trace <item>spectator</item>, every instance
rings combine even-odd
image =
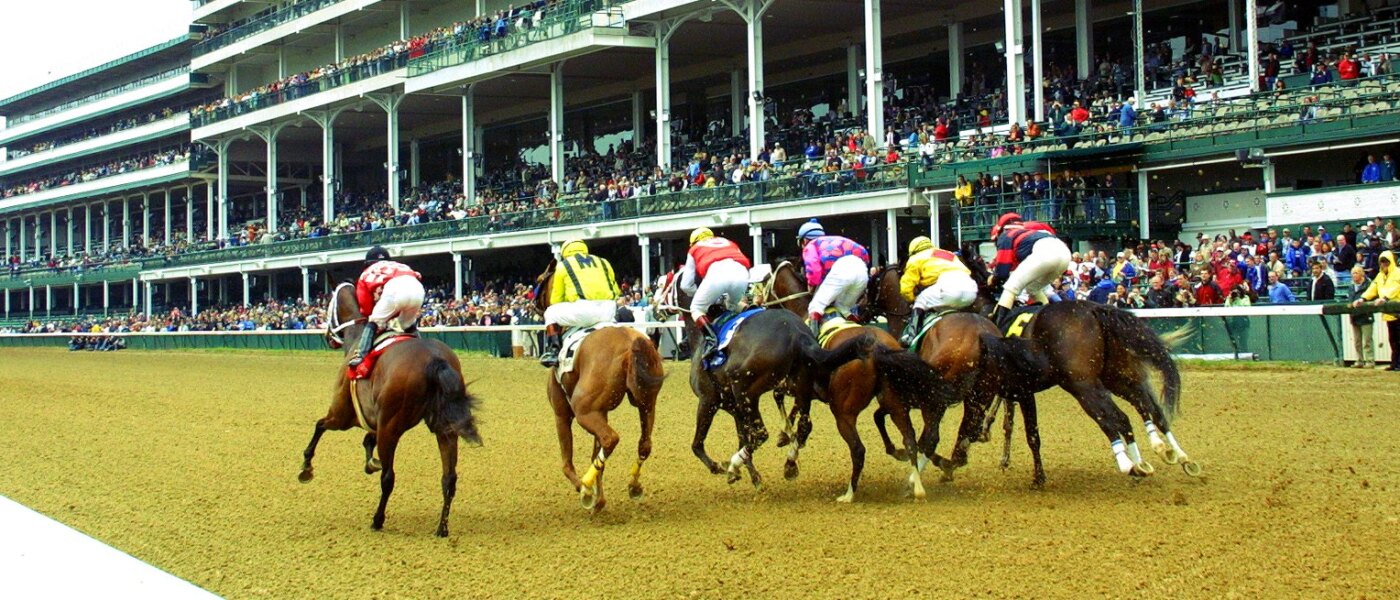
[[[1322,261],[1314,261],[1312,264],[1312,276],[1309,291],[1309,299],[1314,302],[1323,301],[1329,302],[1334,300],[1336,295],[1336,289],[1331,275],[1325,271],[1328,271]]]
[[[1194,292],[1188,279],[1184,276],[1177,279],[1177,292],[1174,299],[1177,306],[1184,308],[1196,305],[1196,297]]]
[[[1211,272],[1207,271],[1202,274],[1201,282],[1197,287],[1195,291],[1195,300],[1194,304],[1198,306],[1210,306],[1223,304],[1225,297],[1224,293],[1214,281]]]
[[[1281,282],[1277,274],[1270,272],[1270,283],[1268,287],[1269,302],[1276,304],[1292,303],[1296,302],[1296,298],[1288,286]]]
[[[1269,271],[1265,266],[1263,260],[1259,255],[1249,257],[1248,261],[1249,265],[1245,274],[1245,281],[1250,287],[1255,297],[1266,292]]]
[[[1354,314],[1349,316],[1354,346],[1357,358],[1352,364],[1352,368],[1371,368],[1375,366],[1373,333],[1374,319],[1374,314]],[[1350,272],[1352,287],[1348,298],[1353,306],[1358,306],[1364,294],[1368,289],[1371,282],[1366,278],[1364,270],[1358,265],[1353,267]]]
[[[1341,277],[1346,276],[1357,263],[1357,252],[1348,237],[1344,230],[1343,234],[1336,237],[1336,248],[1332,255],[1331,266],[1336,274],[1336,278],[1340,280]]]
[[[1397,171],[1395,162],[1389,153],[1385,153],[1380,164],[1379,182],[1389,182],[1395,180]]]
[[[1367,245],[1362,249],[1358,251],[1358,259],[1366,274],[1367,278],[1374,281],[1379,273],[1379,258],[1384,251],[1381,238],[1376,235],[1372,235],[1367,238]]]
[[[1395,255],[1387,249],[1378,256],[1378,274],[1359,298],[1353,301],[1352,306],[1357,307],[1364,301],[1374,300],[1376,305],[1382,305],[1388,302],[1400,302],[1400,266],[1395,265]],[[1382,318],[1386,325],[1391,351],[1390,365],[1387,370],[1400,372],[1400,316],[1386,313]]]
[[[1105,274],[1088,295],[1087,297],[1088,301],[1103,304],[1109,304],[1110,297],[1114,292],[1116,285],[1109,275]]]
[[[1380,165],[1378,164],[1374,155],[1368,155],[1366,164],[1362,171],[1360,181],[1364,184],[1369,184],[1381,182],[1381,176],[1382,170]]]
[[[1176,306],[1174,295],[1171,290],[1165,288],[1163,277],[1159,275],[1153,277],[1150,282],[1150,288],[1147,293],[1145,299],[1145,306],[1148,308],[1172,308]]]

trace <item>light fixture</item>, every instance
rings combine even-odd
[[[752,97],[754,101],[761,101],[763,97],[761,92],[759,91],[756,91],[752,92]]]

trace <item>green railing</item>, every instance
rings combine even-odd
[[[195,45],[192,51],[193,56],[197,57],[227,46],[254,35],[344,1],[345,0],[303,0],[286,6],[271,13],[256,17],[247,22],[223,31]]]
[[[51,270],[23,272],[13,276],[8,275],[0,276],[0,289],[21,289],[30,287],[59,286],[70,286],[75,283],[82,284],[100,283],[104,281],[123,281],[137,278],[142,268],[140,263],[133,262],[128,264],[88,268],[78,272],[66,270],[56,272]]]
[[[606,5],[602,0],[568,0],[533,10],[544,12],[542,16],[530,11],[509,22],[505,34],[501,35],[490,26],[470,29],[453,38],[436,42],[425,54],[410,61],[409,76],[414,77],[481,59],[485,57],[568,35],[594,26],[625,27],[621,12],[607,12],[604,22],[597,22],[594,15]],[[520,28],[516,23],[524,23]]]
[[[113,96],[189,73],[189,69],[186,65],[128,83],[48,109],[35,113],[17,116],[8,120],[7,128],[12,128],[21,124],[27,122]]]
[[[283,86],[276,91],[254,93],[239,101],[231,101],[226,105],[211,109],[196,109],[191,112],[192,127],[200,127],[252,112],[391,72],[406,67],[408,60],[407,52],[386,54],[359,64],[341,68],[332,73],[302,82]]]
[[[773,179],[604,202],[562,202],[557,207],[391,228],[274,243],[254,244],[145,260],[144,268],[153,269],[219,262],[244,261],[379,245],[387,245],[445,238],[459,238],[665,215],[759,205],[813,198],[846,195],[904,187],[907,181],[905,163],[873,168],[862,172],[852,170],[804,175],[800,174]]]
[[[1051,189],[1046,198],[1035,199],[1027,198],[1019,193],[1008,193],[991,197],[988,203],[969,206],[954,205],[954,214],[961,240],[989,240],[990,230],[1000,215],[1010,212],[1016,212],[1026,219],[1044,222],[1053,226],[1059,234],[1075,237],[1112,237],[1138,234],[1138,205],[1137,190],[1128,188],[1099,189],[1090,190],[1067,190]]]
[[[320,331],[308,331],[303,333],[265,332],[249,332],[183,333],[179,332],[119,335],[126,343],[129,350],[160,350],[230,348],[237,349],[330,351]],[[462,330],[444,331],[425,328],[421,330],[422,337],[439,340],[458,351],[486,353],[496,357],[507,358],[512,356],[512,335],[510,331],[485,330],[481,331]],[[70,337],[84,335],[79,333],[58,335],[0,335],[0,347],[66,347]],[[49,320],[36,314],[36,319]]]

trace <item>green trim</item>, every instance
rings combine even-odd
[[[144,134],[130,139],[118,141],[110,141],[85,149],[61,156],[55,155],[48,159],[33,164],[12,169],[6,169],[13,163],[34,156],[61,150],[68,146],[62,146],[49,150],[0,163],[0,178],[11,177],[29,170],[50,166],[54,164],[116,149],[126,146],[134,145],[174,135],[187,134],[191,129],[187,119],[183,124],[173,127],[166,127],[157,132]],[[102,140],[105,136],[98,137],[74,143],[75,145],[94,140]],[[113,136],[124,132],[118,132],[108,135]]]
[[[95,118],[186,92],[193,89],[193,85],[199,77],[199,74],[184,73],[176,76],[186,78],[182,85],[156,94],[142,96],[127,102],[88,114],[80,114],[70,112],[68,117],[29,131],[8,136],[28,123],[9,123],[6,129],[0,129],[0,146],[7,146],[28,138],[51,133],[52,129]],[[170,80],[162,80],[149,84],[155,86]],[[76,105],[73,109],[81,108]],[[122,93],[135,91],[134,89]]]
[[[0,289],[12,290],[32,287],[39,288],[45,286],[65,287],[75,284],[93,284],[108,281],[128,281],[138,278],[141,270],[139,262],[129,264],[88,270],[80,273],[62,273],[44,272],[26,273],[13,278],[6,276],[0,279]]]
[[[80,192],[69,195],[64,195],[33,203],[25,203],[1,209],[0,214],[11,214],[95,196],[100,196],[142,187],[151,186],[192,178],[198,167],[191,162],[189,168],[168,176],[135,181],[128,184],[100,188],[87,192]],[[25,197],[23,195],[5,200],[12,200]],[[164,165],[160,167],[151,167],[151,169],[158,169],[168,165]],[[93,181],[101,181],[107,178],[101,178]]]
[[[1268,194],[1266,198],[1289,197],[1293,196],[1312,195],[1322,193],[1344,192],[1350,190],[1358,190],[1356,191],[1383,189],[1393,187],[1400,187],[1400,181],[1394,181],[1385,183],[1357,184],[1338,186],[1299,190],[1292,190]]]
[[[108,62],[39,86],[4,99],[0,101],[0,110],[10,104],[57,88],[96,74],[140,59],[177,46],[194,39],[194,34],[186,34]]]

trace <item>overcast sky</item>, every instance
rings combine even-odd
[[[0,98],[8,97],[52,80],[93,67],[171,39],[187,31],[193,6],[190,0],[0,0]]]

